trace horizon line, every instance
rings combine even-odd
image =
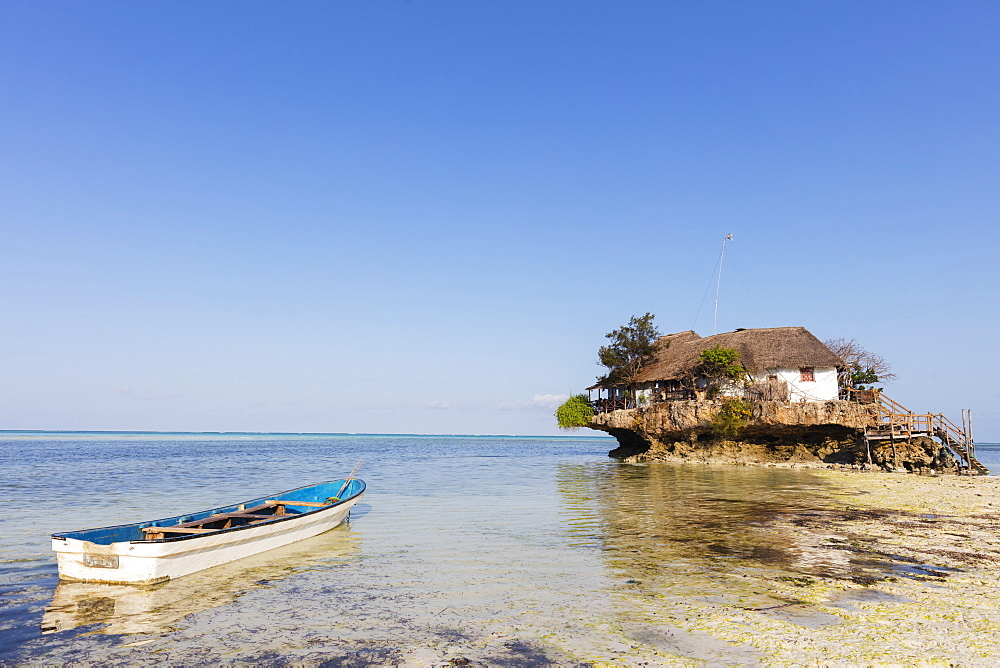
[[[482,434],[460,433],[390,433],[368,432],[301,432],[239,431],[170,431],[148,430],[100,430],[46,429],[0,429],[0,435],[13,433],[46,434],[120,434],[165,435],[179,434],[194,435],[262,435],[315,436],[394,436],[483,437],[561,438],[598,438],[614,438],[610,435],[600,436],[541,435],[535,434]]]

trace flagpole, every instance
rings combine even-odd
[[[713,334],[717,334],[717,322],[719,298],[721,283],[721,278],[725,248],[727,242],[733,239],[733,234],[729,233],[723,241],[718,272],[717,287],[715,302],[715,310],[713,324]]]

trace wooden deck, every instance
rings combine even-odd
[[[865,437],[868,441],[891,440],[906,440],[913,437],[924,436],[936,439],[956,456],[962,468],[968,473],[978,475],[988,474],[989,470],[975,458],[975,444],[969,433],[964,429],[960,428],[942,414],[927,413],[920,414],[910,411],[878,390],[867,390],[859,399],[866,403],[875,403],[878,410],[877,423],[866,430]]]

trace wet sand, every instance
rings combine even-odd
[[[838,503],[828,509],[791,518],[784,530],[790,539],[815,551],[846,552],[861,571],[849,577],[834,572],[800,577],[778,576],[751,583],[734,571],[733,585],[751,602],[755,588],[763,604],[739,606],[744,610],[734,613],[730,606],[704,607],[685,616],[665,619],[691,632],[700,632],[745,651],[744,659],[771,665],[997,665],[1000,654],[1000,478],[934,477],[894,474],[817,471]],[[863,571],[866,561],[876,568]]]

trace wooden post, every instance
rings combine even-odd
[[[972,410],[968,408],[968,427],[969,431],[968,436],[968,448],[970,455],[974,457],[974,453],[975,449],[972,426]]]

